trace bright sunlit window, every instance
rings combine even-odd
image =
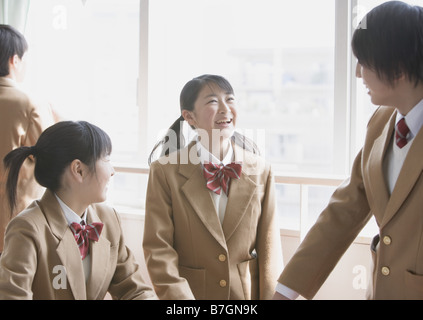
[[[113,140],[112,162],[128,169],[115,175],[109,201],[126,212],[143,213],[147,175],[135,170],[141,168],[148,169],[147,157],[154,144],[180,114],[179,95],[184,84],[191,79],[205,73],[219,74],[227,78],[233,86],[238,104],[238,130],[255,140],[265,160],[271,163],[277,176],[347,176],[352,160],[362,145],[367,121],[374,110],[360,80],[354,78],[355,62],[350,55],[349,38],[352,24],[383,0],[358,0],[342,2],[338,0],[303,0],[297,1],[259,0],[31,0],[25,34],[30,44],[27,87],[50,101],[57,113],[65,119],[90,121],[107,131]],[[313,223],[328,201],[335,186],[307,186],[278,183],[277,188],[277,204],[282,229],[300,230]],[[351,95],[351,102],[338,98]]]
[[[98,125],[108,132],[113,141],[113,158],[115,162],[139,162],[140,147],[138,130],[139,126],[138,120],[137,93],[139,50],[139,0],[133,0],[33,0],[30,5],[26,33],[30,45],[29,58],[28,82],[33,91],[41,92],[50,101],[57,112],[65,119],[86,120]]]
[[[205,73],[223,74],[231,83],[238,101],[238,129],[255,139],[260,146],[263,156],[280,172],[332,173],[333,132],[334,32],[335,0],[312,0],[292,1],[268,0],[263,1],[247,0],[178,0],[150,0],[149,89],[149,145],[153,146],[159,135],[179,116],[179,93],[185,83],[192,78]]]
[[[259,146],[262,154],[277,174],[298,174],[309,173],[318,174],[333,173],[333,134],[335,19],[335,0],[316,1],[312,0],[292,1],[267,0],[263,1],[245,0],[179,0],[157,0],[149,2],[149,64],[148,141],[150,148],[180,114],[179,107],[179,95],[184,83],[201,74],[210,73],[223,75],[232,83],[238,103],[238,130],[252,138]],[[299,230],[300,213],[299,186],[277,184],[277,197],[281,228]]]
[[[113,143],[112,161],[116,164],[122,163],[132,166],[139,166],[143,161],[145,144],[141,139],[140,129],[145,125],[139,121],[142,116],[138,104],[139,52],[140,0],[33,0],[30,5],[26,30],[26,36],[29,42],[29,63],[27,85],[30,90],[48,99],[57,113],[64,119],[89,121],[101,127],[110,135]],[[138,211],[144,206],[145,183],[147,177],[143,176],[117,173],[113,180],[113,187],[108,198],[110,202],[127,212]]]

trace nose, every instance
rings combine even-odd
[[[229,108],[228,104],[223,101],[219,103],[219,108],[218,112],[222,114],[225,113],[230,113],[231,111],[230,106]]]
[[[361,64],[357,62],[356,69],[356,77],[358,78],[362,78],[362,68]]]

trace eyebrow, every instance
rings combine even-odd
[[[204,97],[204,99],[206,99],[212,97],[217,97],[218,95],[214,93],[213,93],[211,94],[210,94]],[[226,95],[232,95],[234,94],[230,92],[226,92]]]

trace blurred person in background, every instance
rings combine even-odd
[[[0,255],[3,250],[5,229],[11,219],[29,205],[31,201],[40,197],[43,191],[42,187],[38,185],[33,176],[34,162],[32,157],[28,158],[23,165],[20,172],[18,184],[16,208],[12,211],[5,195],[5,170],[3,164],[3,158],[11,151],[22,146],[31,146],[35,144],[42,131],[54,123],[56,117],[49,105],[38,103],[18,86],[24,81],[26,70],[28,44],[23,35],[13,27],[9,25],[0,25],[0,161]]]

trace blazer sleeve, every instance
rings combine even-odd
[[[143,243],[143,247],[148,271],[156,292],[160,299],[173,299],[190,300],[195,299],[187,280],[179,275],[178,260],[178,254],[173,247],[174,229],[171,191],[161,164],[158,161],[151,164],[146,197],[145,227]]]
[[[279,225],[277,217],[277,212],[275,202],[275,185],[272,170],[269,168],[265,189],[265,193],[262,202],[262,211],[258,225],[256,248],[259,266],[259,294],[261,300],[269,300],[272,298],[277,281],[283,266],[282,259],[282,252]]]
[[[284,269],[279,279],[280,283],[297,292],[308,299],[312,299],[342,256],[371,217],[370,209],[364,187],[361,168],[362,156],[362,151],[360,151],[355,160],[352,170],[351,177],[338,187],[332,196],[327,206],[320,215],[316,222],[310,230],[294,255]]]
[[[8,225],[5,236],[5,247],[0,259],[0,300],[29,300],[33,298],[32,285],[37,266],[37,252],[39,245],[37,239],[38,232],[35,224],[28,220],[16,216]]]
[[[125,244],[125,243],[121,227],[121,222],[118,214],[114,211],[116,219],[118,223],[120,231],[120,235],[118,253],[118,258],[114,275],[108,289],[109,292],[114,299],[129,300],[153,300],[158,298],[151,287],[147,285],[142,276],[139,264],[136,262],[135,257],[130,249]]]

